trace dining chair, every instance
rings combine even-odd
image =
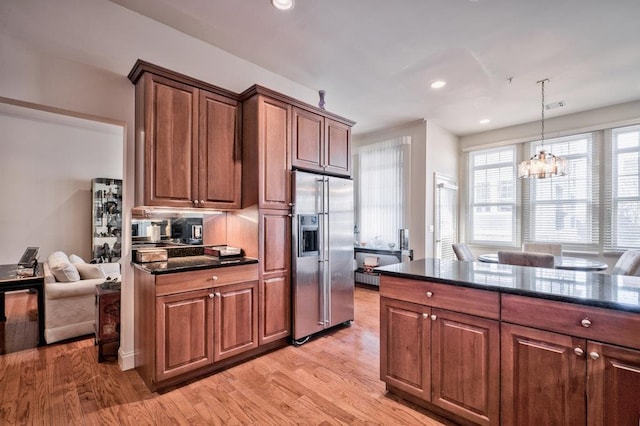
[[[522,246],[522,251],[525,252],[548,253],[552,254],[555,256],[562,256],[562,245],[559,243],[550,243],[528,242],[524,242]]]
[[[554,268],[555,262],[554,254],[546,253],[515,251],[498,251],[498,262],[501,264],[505,264],[523,266]]]
[[[475,261],[475,257],[472,252],[468,245],[464,243],[453,243],[452,246],[453,250],[456,255],[457,259],[461,261]]]
[[[622,255],[618,260],[610,273],[617,275],[625,275],[640,276],[640,250],[628,250],[622,254]]]

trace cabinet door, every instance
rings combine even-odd
[[[214,314],[214,360],[218,361],[258,347],[258,281],[228,285],[214,288],[215,293]]]
[[[487,425],[499,425],[500,409],[500,324],[496,321],[439,309],[431,309],[431,379],[432,393],[431,402],[436,405],[478,424]]]
[[[284,275],[274,276],[262,279],[261,296],[261,326],[259,338],[259,342],[261,345],[290,336],[291,331],[290,324],[290,312],[291,296],[290,279],[288,274]]]
[[[523,426],[554,425],[582,425],[586,423],[585,393],[586,389],[586,359],[583,353],[586,349],[586,340],[565,335],[503,323],[501,329],[502,387],[501,401],[502,413],[502,424]]]
[[[599,343],[588,342],[587,350],[588,380],[588,424],[592,426],[603,425],[636,426],[640,424],[640,351],[623,348]]]
[[[380,370],[381,380],[394,387],[423,399],[429,401],[431,392],[431,366],[429,353],[430,349],[429,345],[431,328],[430,312],[428,307],[384,298],[380,299]]]
[[[199,122],[198,191],[198,206],[212,208],[239,208],[241,200],[241,158],[239,134],[239,110],[237,101],[210,92],[200,91]]]
[[[288,211],[278,210],[263,210],[260,214],[260,244],[261,290],[261,314],[260,345],[287,336],[291,333],[290,322],[290,307],[291,299],[290,290],[291,232],[291,220]]]
[[[211,290],[200,290],[158,297],[156,299],[156,381],[160,381],[212,364],[214,359],[213,354],[213,302]]]
[[[351,127],[344,124],[327,118],[325,118],[325,142],[324,146],[325,172],[335,174],[346,176],[350,176],[351,172]]]
[[[325,130],[324,123],[324,117],[315,113],[294,107],[293,112],[292,137],[291,152],[292,158],[291,162],[293,167],[320,172],[324,171],[324,134]]]
[[[260,125],[259,123],[260,155],[259,162],[260,176],[259,207],[270,209],[289,209],[291,200],[290,191],[289,150],[291,118],[291,105],[268,98],[261,97],[259,107]]]
[[[145,123],[144,202],[148,205],[179,207],[192,207],[197,195],[193,192],[197,175],[198,109],[198,90],[190,86],[150,74],[145,74]]]

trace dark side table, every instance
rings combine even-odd
[[[95,336],[95,341],[98,348],[98,363],[105,360],[104,346],[109,344],[115,348],[115,353],[111,352],[109,355],[117,356],[120,338],[120,314],[121,286],[121,282],[106,282],[101,284],[96,285],[96,290],[95,303],[96,307]]]
[[[4,265],[0,265],[0,321],[6,321],[5,310],[5,292],[10,291],[33,289],[37,290],[37,310],[39,334],[38,346],[45,345],[44,333],[45,323],[44,317],[45,313],[44,306],[44,279],[43,266],[40,262],[34,269],[33,276],[18,276],[18,264]]]

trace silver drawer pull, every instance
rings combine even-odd
[[[429,317],[429,315],[427,313],[423,313],[422,315],[424,319],[430,318]]]
[[[426,296],[429,298],[430,298],[434,295],[433,294],[431,291],[427,291],[429,292],[426,292]]]
[[[582,348],[578,347],[576,347],[575,349],[574,347],[574,352],[577,356],[581,356],[584,355],[584,350]]]
[[[592,324],[590,320],[588,318],[584,318],[581,322],[581,325],[586,328],[589,328]]]
[[[217,292],[215,294],[216,297],[220,298],[221,297],[221,293]]]
[[[431,315],[431,320],[434,320],[434,322],[437,318],[438,317],[434,314]]]
[[[218,279],[218,276],[214,276],[216,275],[212,276],[212,280],[215,281],[219,280]]]
[[[210,293],[209,296],[209,298],[213,299],[215,296],[213,293]]]
[[[597,360],[601,357],[600,356],[597,352],[593,351],[594,352],[590,352],[589,355],[593,360]]]

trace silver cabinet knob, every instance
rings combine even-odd
[[[574,347],[574,352],[577,356],[581,356],[584,355],[584,350],[582,348],[578,347],[576,347],[575,349]]]
[[[215,294],[216,297],[220,298],[221,297],[221,293],[217,292]]]
[[[592,325],[591,321],[587,318],[586,318],[581,321],[581,325],[586,328],[588,328]]]
[[[589,353],[589,355],[593,360],[597,360],[601,357],[600,356],[597,352],[593,351]]]
[[[437,318],[438,317],[434,314],[431,315],[431,320],[436,320]]]
[[[429,317],[429,315],[427,313],[423,313],[422,315],[424,319],[430,318]]]
[[[218,277],[214,275],[213,277],[212,275],[212,280],[215,281],[219,280],[218,279]]]
[[[199,204],[199,200],[194,200],[193,202],[195,206],[198,206]]]
[[[205,201],[204,200],[200,200],[200,204],[203,205],[205,204]]]
[[[209,296],[210,299],[213,299],[215,297],[214,293],[210,293]]]
[[[426,296],[429,298],[430,298],[434,295],[433,294],[431,291],[427,291],[429,292],[426,292]]]

